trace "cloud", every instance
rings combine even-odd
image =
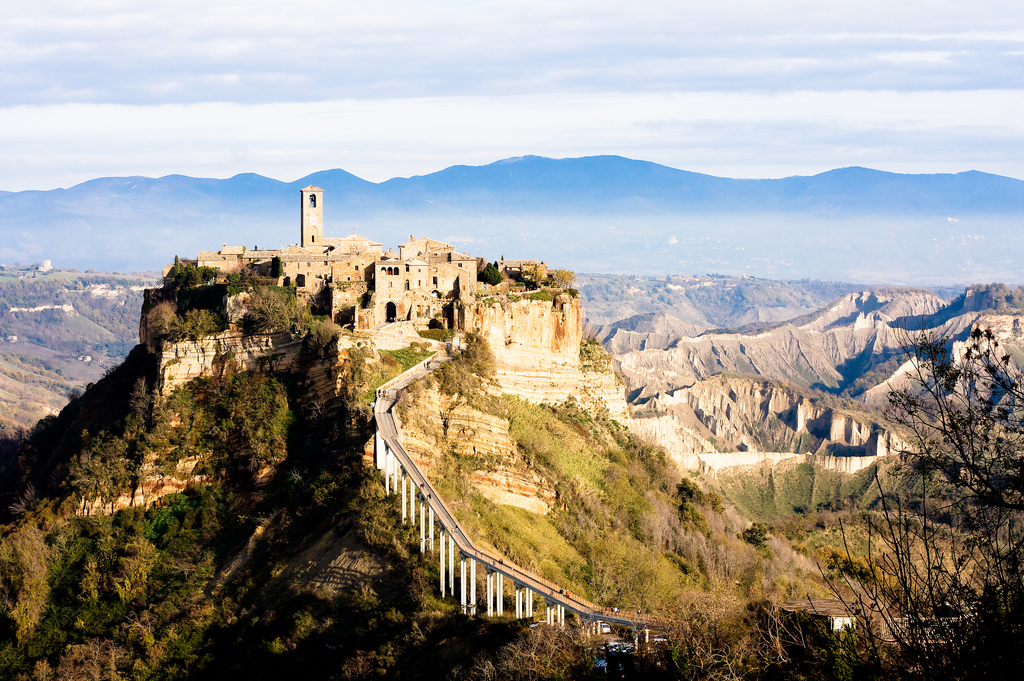
[[[252,171],[289,181],[314,171],[338,166],[372,181],[431,172],[457,163],[480,164],[530,153],[556,157],[615,154],[645,159],[684,169],[734,177],[772,177],[819,172],[836,167],[860,165],[900,172],[954,172],[973,168],[1024,178],[1024,161],[1016,152],[1024,143],[1024,122],[1016,113],[1024,108],[1024,93],[1000,91],[907,93],[856,92],[736,93],[608,93],[487,97],[442,97],[250,105],[223,103],[147,106],[77,104],[0,109],[0,189],[65,187],[100,175],[161,175],[174,173],[221,177]]]
[[[714,3],[601,0],[558,2],[535,0],[309,0],[299,5],[263,0],[234,1],[40,0],[6,7],[0,40],[0,188],[61,186],[100,175],[184,173],[223,176],[252,170],[284,179],[339,165],[371,180],[427,172],[455,163],[481,163],[529,153],[557,156],[615,153],[703,172],[748,177],[779,176],[857,164],[906,171],[981,169],[1024,177],[1017,154],[1022,136],[1019,116],[1024,68],[1024,17],[1009,0],[936,5],[930,0],[823,3],[818,0],[724,0]]]
[[[836,4],[790,0],[766,3],[749,0],[716,3],[640,2],[334,2],[310,0],[297,7],[278,2],[195,2],[191,0],[151,3],[112,0],[107,2],[33,2],[10,7],[0,30],[0,105],[84,102],[153,104],[211,102],[259,103],[431,96],[526,94],[545,92],[849,89],[929,90],[1019,88],[1024,21],[1013,3],[997,2],[946,5],[939,11],[927,0]]]

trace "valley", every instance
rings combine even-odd
[[[144,288],[154,282],[154,275],[131,276],[127,275],[7,266],[0,268],[0,429],[30,429],[40,418],[57,414],[71,395],[78,393],[120,362],[138,341],[138,317]]]

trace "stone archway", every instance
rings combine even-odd
[[[396,321],[397,313],[397,307],[395,303],[389,301],[385,307],[385,321],[389,323]]]

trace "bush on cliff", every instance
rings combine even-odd
[[[294,288],[276,287],[263,287],[255,290],[250,299],[249,308],[242,320],[243,329],[247,334],[289,331],[295,333],[306,327],[312,318],[305,305],[299,305]]]
[[[494,357],[486,341],[477,334],[470,332],[465,335],[463,351],[451,362],[445,364],[432,374],[441,392],[447,395],[460,395],[471,397],[482,394],[484,382],[494,375]]]
[[[337,343],[342,331],[341,327],[331,321],[319,320],[311,324],[309,333],[306,338],[307,350],[315,357],[321,359],[328,359],[336,353]]]

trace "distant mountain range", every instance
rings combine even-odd
[[[1024,258],[1024,181],[973,171],[955,174],[906,175],[849,167],[812,176],[765,180],[720,178],[614,156],[556,160],[530,156],[479,166],[455,166],[427,175],[371,183],[342,170],[322,171],[289,183],[247,173],[223,180],[174,175],[156,179],[140,177],[94,179],[65,190],[0,192],[0,263],[52,260],[54,265],[127,271],[158,268],[174,258],[226,244],[278,246],[297,241],[298,189],[313,183],[325,190],[326,233],[339,237],[354,230],[392,247],[412,234],[430,235],[487,258],[542,257],[551,264],[581,271],[700,274],[714,272],[772,277],[899,283],[964,283],[973,281],[1020,280],[1018,263]]]

